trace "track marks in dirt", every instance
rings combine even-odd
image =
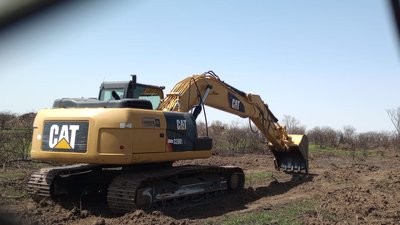
[[[353,162],[349,165],[338,165],[332,170],[324,170],[315,180],[314,186],[318,186],[323,189],[319,195],[319,204],[314,212],[303,217],[302,221],[307,224],[386,224],[400,224],[400,180],[399,169],[400,163],[394,160],[387,164],[387,158],[375,158],[357,162]]]
[[[226,218],[279,213],[283,213],[283,216],[292,217],[288,221],[310,224],[372,224],[376,223],[395,224],[400,224],[400,175],[399,170],[400,166],[399,157],[387,155],[383,157],[370,157],[366,159],[356,159],[319,155],[310,157],[311,176],[307,177],[292,176],[274,170],[273,161],[270,155],[243,155],[234,157],[220,156],[214,156],[209,159],[184,161],[176,163],[176,165],[189,164],[214,165],[234,165],[244,168],[245,173],[254,177],[254,181],[247,184],[244,190],[240,193],[221,196],[208,202],[187,207],[162,209],[147,211],[138,210],[118,217],[106,213],[106,210],[93,211],[87,210],[80,210],[75,207],[65,207],[49,202],[35,203],[26,197],[3,208],[24,224],[66,224],[70,225],[81,224],[95,225],[137,224],[141,225],[148,224],[217,224],[226,223]],[[300,215],[285,214],[291,207],[305,201],[310,204],[306,211],[299,211]]]

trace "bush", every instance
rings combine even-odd
[[[6,163],[11,161],[27,159],[29,156],[29,151],[31,143],[32,133],[32,129],[14,129],[10,130],[0,130],[0,152],[1,150],[0,159],[0,164]]]
[[[335,130],[332,128],[325,126],[323,127],[315,127],[307,132],[309,139],[310,143],[314,144],[319,146],[319,148],[346,150],[351,150],[353,153],[357,150],[362,150],[367,156],[366,152],[369,150],[379,150],[383,156],[383,151],[387,150],[391,148],[396,149],[396,133],[392,132],[384,131],[379,132],[373,131],[357,133],[355,128],[351,126],[345,126],[342,131]]]
[[[35,115],[35,113],[29,113],[18,116],[9,112],[2,112],[0,115],[0,165],[11,161],[20,160],[26,160],[29,156],[29,152],[31,143],[32,133],[32,126]]]
[[[247,153],[264,153],[269,152],[267,146],[264,142],[264,136],[259,132],[256,133],[252,132],[248,125],[239,124],[238,122],[234,122],[229,125],[220,121],[214,121],[208,128],[208,136],[213,139],[213,154],[222,155],[244,154]],[[197,124],[199,136],[206,136],[206,127],[203,121]]]

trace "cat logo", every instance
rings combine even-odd
[[[231,108],[232,108],[239,111],[240,109],[240,104],[241,102],[237,99],[232,98],[231,104]]]
[[[49,140],[49,147],[51,148],[64,149],[74,149],[75,145],[76,135],[76,131],[79,130],[79,125],[62,125],[61,128],[56,124],[54,124],[50,127]]]
[[[87,139],[88,123],[86,122],[46,122],[44,131],[43,140],[43,150],[50,151],[58,150],[59,151],[67,151],[72,150],[75,152],[85,152],[86,150]]]
[[[186,130],[187,128],[187,121],[184,119],[178,119],[176,120],[177,130]]]
[[[231,108],[237,111],[245,113],[245,108],[242,102],[233,94],[229,92],[228,93],[228,101]]]

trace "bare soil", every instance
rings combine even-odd
[[[342,157],[324,153],[312,153],[310,159],[310,176],[291,175],[276,171],[273,166],[273,159],[271,155],[259,155],[253,154],[234,156],[214,156],[208,159],[181,161],[174,165],[192,164],[213,165],[234,165],[243,168],[249,181],[245,184],[245,189],[239,193],[220,196],[215,199],[167,209],[139,210],[120,216],[114,216],[107,211],[105,206],[97,203],[82,206],[78,204],[65,206],[49,201],[35,202],[25,195],[19,196],[12,193],[22,193],[32,167],[29,163],[23,165],[7,167],[4,171],[20,173],[25,171],[21,179],[0,180],[3,192],[0,200],[1,224],[66,224],[70,225],[79,224],[97,225],[136,224],[183,224],[220,224],[229,223],[231,218],[237,218],[254,213],[282,211],[290,205],[296,205],[303,201],[312,202],[311,210],[307,210],[290,219],[290,223],[299,224],[400,224],[400,153],[389,151],[385,155],[373,154],[365,158]],[[265,173],[270,175],[260,178],[256,177]]]

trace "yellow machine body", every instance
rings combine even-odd
[[[69,109],[62,108],[58,109],[44,109],[39,112],[34,122],[34,129],[33,133],[31,154],[32,158],[45,161],[55,161],[71,163],[116,164],[134,164],[159,162],[198,158],[206,158],[211,156],[211,148],[203,150],[197,150],[173,151],[170,145],[175,140],[168,137],[166,116],[164,112],[156,110],[116,108],[67,108]],[[76,151],[71,144],[71,142],[77,142],[78,134],[71,126],[78,126],[83,123],[87,125],[86,147],[84,150]],[[51,130],[46,132],[45,127],[46,122],[53,126]]]

